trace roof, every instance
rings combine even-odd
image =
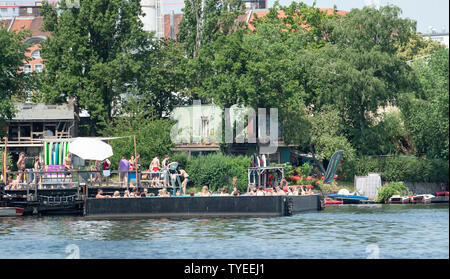
[[[47,37],[51,34],[48,32],[44,32],[40,30],[43,24],[43,19],[42,15],[37,17],[29,18],[22,18],[18,17],[14,19],[13,25],[11,26],[11,30],[19,31],[22,30],[30,30],[32,34],[31,35],[32,37],[37,36],[42,36]],[[7,22],[9,27],[10,20]]]
[[[245,21],[248,23],[249,29],[253,30],[254,28],[252,22],[255,19],[255,15],[259,18],[266,16],[269,12],[268,8],[263,10],[254,10],[246,11],[245,15]],[[331,8],[320,8],[319,10],[326,13],[326,15],[331,15],[333,14],[335,10]],[[281,18],[285,18],[286,16],[284,12],[285,11],[279,10],[278,13],[278,17]],[[336,10],[336,14],[339,15],[346,15],[347,13],[346,11],[338,10]],[[238,17],[238,21],[240,20]]]
[[[13,103],[15,108],[18,110],[16,114],[12,119],[14,121],[22,121],[45,120],[74,120],[74,111],[73,107],[67,104],[56,105],[54,104],[36,103],[38,104],[24,103]]]

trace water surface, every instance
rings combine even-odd
[[[65,258],[69,257],[92,258],[148,258],[152,259],[243,258],[253,259],[264,258],[302,259],[311,258],[317,259],[387,258],[449,258],[449,204],[415,205],[376,205],[352,205],[330,206],[323,211],[298,214],[288,217],[250,218],[132,219],[87,220],[79,216],[33,217],[35,216],[0,218],[0,258]]]

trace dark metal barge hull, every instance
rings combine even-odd
[[[178,218],[203,217],[239,217],[278,216],[289,216],[295,213],[322,210],[322,205],[321,196],[317,195],[310,195],[306,196],[250,196],[228,197],[174,197],[132,198],[105,198],[101,199],[89,198],[86,200],[85,211],[86,218],[133,218],[140,217],[159,218],[163,217],[167,218],[171,217]]]

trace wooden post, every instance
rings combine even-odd
[[[135,161],[134,159],[135,163],[135,167],[136,166],[135,170],[136,178],[136,185],[137,189],[139,189],[138,180],[138,171],[136,159],[137,157],[136,141],[136,137],[134,134],[134,151],[135,157],[134,155]]]
[[[3,181],[6,186],[7,184],[7,176],[6,172],[7,168],[7,137],[2,138],[5,140],[5,145],[3,155],[3,171],[2,169],[3,177]]]

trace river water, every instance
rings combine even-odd
[[[415,205],[376,205],[351,205],[329,206],[323,211],[298,214],[288,217],[248,218],[137,219],[117,220],[87,220],[80,216],[34,217],[18,217],[0,218],[0,258],[94,258],[98,259],[111,258],[115,259],[134,258],[165,259],[281,259],[317,259],[414,258],[449,258],[449,204]]]

